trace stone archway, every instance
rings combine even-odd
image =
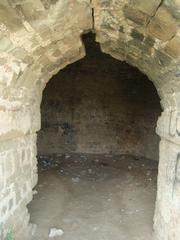
[[[30,1],[22,2],[17,0],[12,2],[2,1],[0,13],[0,49],[1,53],[0,62],[1,77],[0,82],[0,138],[1,144],[0,148],[1,194],[0,208],[2,224],[5,232],[12,229],[16,239],[28,239],[28,225],[29,217],[26,206],[31,200],[33,194],[32,190],[37,181],[36,152],[36,133],[40,128],[40,105],[42,93],[47,81],[56,73],[65,66],[83,57],[85,53],[80,36],[85,32],[92,30],[96,33],[97,39],[103,51],[118,59],[127,61],[128,63],[137,67],[149,77],[156,87],[160,97],[162,106],[164,110],[157,124],[157,132],[161,138],[159,163],[158,186],[154,226],[155,231],[154,238],[158,240],[177,239],[180,234],[180,204],[179,199],[180,195],[179,180],[180,176],[179,151],[180,147],[179,134],[180,130],[179,107],[180,86],[179,77],[180,42],[179,31],[179,3],[175,1],[127,1],[90,1],[86,0],[68,1]]]

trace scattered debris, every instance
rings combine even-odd
[[[37,224],[31,224],[33,223],[30,224],[31,233],[32,237],[33,235],[34,237],[37,230]]]
[[[57,236],[61,236],[65,233],[64,232],[62,229],[52,228],[51,228],[49,234],[49,238],[53,238]]]
[[[51,166],[51,162],[47,159],[43,159],[42,161],[41,159],[41,164],[43,168],[46,168]]]
[[[81,159],[87,160],[87,156],[83,155],[79,156],[81,157]]]
[[[72,181],[76,183],[80,182],[80,178],[78,177],[74,177],[73,176]]]
[[[38,191],[37,190],[33,190],[32,194],[33,192],[33,196],[34,195],[38,194]]]

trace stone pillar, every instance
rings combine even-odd
[[[159,159],[158,182],[158,189],[157,193],[156,206],[154,220],[154,240],[179,240],[180,236],[180,155],[179,122],[179,113],[176,111],[165,111],[162,115],[158,122],[157,132],[161,137],[159,153],[160,154]]]

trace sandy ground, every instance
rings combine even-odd
[[[36,190],[38,192],[29,206],[29,211],[31,215],[31,222],[37,224],[37,230],[32,240],[44,240],[48,239],[49,230],[54,227],[62,229],[65,234],[52,239],[75,240],[151,240],[153,217],[155,203],[156,191],[157,162],[126,155],[117,156],[109,155],[64,155],[57,157],[40,157],[39,180]]]

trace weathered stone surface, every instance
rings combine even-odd
[[[44,8],[42,4],[41,7],[38,5],[38,1],[34,2],[34,3],[30,1],[28,2],[21,3],[21,5],[17,5],[16,8],[22,15],[27,21],[36,20],[45,16],[45,13],[43,12]],[[44,13],[44,16],[43,15]]]
[[[178,19],[180,19],[180,1],[178,0],[165,0],[164,3],[168,8],[169,10],[170,8],[170,10],[172,14],[172,15]]]
[[[146,25],[149,19],[149,15],[146,15],[148,14],[142,12],[142,11],[135,9],[135,8],[128,5],[126,5],[124,9],[124,11],[125,17],[126,17],[130,20],[136,23],[137,24],[142,25]]]
[[[144,39],[144,35],[136,30],[137,29],[132,29],[131,36],[134,38],[140,40],[138,41],[143,41]]]
[[[163,51],[155,51],[155,56],[154,54],[155,60],[156,61],[157,61],[162,65],[165,67],[169,65],[171,63],[172,59],[172,58],[167,55],[168,54],[161,52]]]
[[[153,235],[155,239],[159,240],[163,239],[168,240],[168,239],[175,240],[179,238],[180,231],[178,227],[180,223],[180,211],[179,194],[178,187],[179,189],[179,184],[174,178],[177,171],[177,162],[179,154],[179,145],[173,143],[163,138],[160,145],[161,157],[160,155],[159,174],[158,189],[156,207],[156,214],[154,219],[155,225],[155,231],[156,235]]]
[[[180,57],[180,37],[176,36],[172,39],[172,40],[168,42],[164,50],[173,58],[175,58],[175,59]]]
[[[15,31],[23,26],[22,25],[20,18],[12,8],[7,8],[9,7],[0,4],[0,23],[5,25],[10,31]]]
[[[152,1],[146,0],[130,0],[130,4],[135,8],[151,16],[154,15],[154,14],[158,8],[161,2],[161,0],[150,0]]]
[[[0,138],[1,142],[0,146],[3,150],[0,163],[0,195],[5,197],[0,202],[0,214],[4,216],[0,219],[6,231],[12,226],[16,233],[15,240],[26,239],[27,235],[29,216],[25,207],[32,197],[32,188],[37,181],[36,166],[36,149],[35,144],[37,140],[33,136],[28,143],[25,139],[40,128],[40,114],[39,107],[43,88],[51,76],[62,68],[84,56],[84,49],[80,39],[83,33],[93,29],[97,36],[97,40],[101,45],[103,51],[120,60],[124,60],[137,67],[147,75],[154,83],[161,98],[161,102],[165,113],[158,125],[158,132],[163,138],[168,140],[160,149],[160,162],[161,166],[160,173],[164,170],[163,163],[174,164],[174,149],[179,151],[180,140],[178,134],[173,135],[174,127],[170,127],[169,122],[175,122],[173,117],[170,121],[171,112],[180,109],[179,27],[179,13],[180,5],[179,0],[166,0],[161,2],[157,0],[148,1],[132,0],[115,1],[105,0],[100,1],[96,0],[69,0],[65,1],[57,0],[15,0],[11,1],[1,0],[0,7],[0,97]],[[173,189],[173,201],[169,194],[170,189],[164,173],[158,177],[159,186],[155,219],[155,240],[179,240],[180,231],[179,224],[179,194],[177,184]],[[6,182],[5,162],[7,158],[18,164],[19,156],[14,150],[22,147],[18,141],[34,147],[31,150],[31,163],[25,175],[18,169],[13,170],[15,175],[10,177],[14,164],[9,164],[8,182]],[[9,186],[15,183],[12,191],[1,192],[4,185]],[[26,182],[26,186],[18,185],[17,178],[21,179],[19,183]],[[10,203],[11,211],[7,211],[6,202]],[[13,200],[14,194],[18,200],[18,205]],[[49,53],[49,46],[53,47]],[[175,146],[170,146],[171,141]],[[92,15],[92,5],[94,11]],[[9,155],[8,151],[13,153]]]
[[[153,47],[155,43],[155,40],[149,36],[147,36],[146,38],[145,36],[144,43],[145,44],[146,44],[151,47]]]
[[[1,95],[0,104],[0,174],[1,178],[0,185],[0,198],[0,224],[2,223],[5,232],[11,229],[15,240],[28,239],[28,228],[29,216],[26,206],[32,199],[32,189],[37,182],[36,151],[36,136],[33,134],[40,129],[40,104],[42,91],[47,81],[51,78],[53,74],[72,62],[84,57],[84,50],[80,36],[82,32],[92,28],[92,16],[89,1],[68,1],[64,2],[56,1],[29,1],[15,0],[9,2],[9,6],[6,0],[1,2],[0,13],[0,50],[1,54],[0,61],[0,91]],[[11,191],[4,191],[9,188]],[[67,11],[63,12],[64,7]],[[50,8],[49,12],[45,11]],[[51,70],[51,74],[47,73]],[[13,184],[13,188],[9,187]],[[42,20],[38,22],[37,19]]]
[[[165,7],[161,6],[158,10],[156,14],[152,19],[149,24],[147,29],[149,34],[154,37],[164,41],[170,40],[176,33],[178,28],[175,20],[170,13]]]
[[[11,41],[9,41],[11,40],[6,37],[2,37],[1,39],[0,37],[0,51],[4,52],[5,51],[10,51],[13,47],[13,45]]]

